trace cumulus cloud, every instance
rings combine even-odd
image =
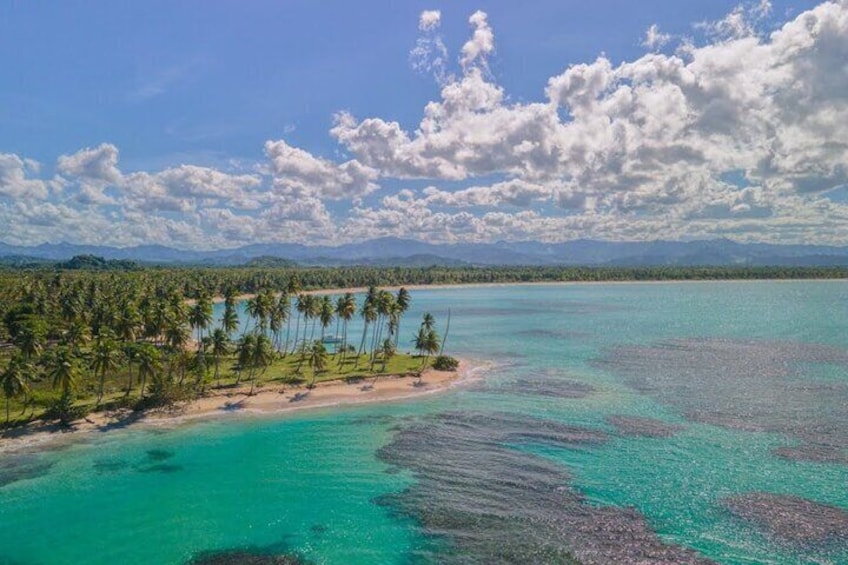
[[[29,178],[29,173],[38,173],[38,163],[22,158],[14,154],[0,154],[0,197],[27,199],[43,199],[48,197],[48,184],[41,180]]]
[[[487,58],[495,50],[494,37],[494,33],[487,20],[489,18],[485,12],[478,10],[469,19],[469,23],[474,29],[472,37],[462,46],[460,62],[463,69],[467,71],[474,66],[484,69],[488,69],[488,63]]]
[[[830,197],[834,188],[848,186],[848,3],[827,1],[766,33],[759,24],[772,16],[769,2],[738,7],[720,21],[701,25],[706,37],[670,54],[655,52],[671,39],[656,26],[649,28],[644,45],[652,51],[618,65],[602,56],[590,62],[569,65],[540,86],[540,100],[515,103],[488,72],[488,59],[495,50],[495,36],[484,11],[471,15],[471,36],[462,47],[456,77],[446,74],[447,52],[435,47],[442,14],[424,11],[419,20],[422,70],[435,73],[435,56],[444,72],[439,95],[424,107],[419,123],[408,129],[391,120],[337,113],[330,131],[344,159],[322,157],[282,140],[268,140],[264,146],[267,161],[236,173],[186,164],[160,171],[121,173],[116,146],[105,144],[58,158],[56,179],[42,180],[36,164],[16,155],[0,155],[0,221],[6,221],[19,241],[38,241],[46,235],[82,241],[151,242],[215,247],[258,241],[336,242],[391,235],[439,241],[488,241],[498,239],[564,240],[585,237],[628,239],[732,236],[739,240],[848,242],[848,206]]]
[[[441,18],[441,12],[438,10],[426,10],[421,12],[419,19],[419,30],[424,31],[430,31],[440,26]]]

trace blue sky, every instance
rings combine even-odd
[[[697,238],[728,237],[738,240],[848,244],[842,188],[848,173],[846,139],[848,4],[839,2],[596,2],[426,2],[15,2],[0,2],[0,219],[0,242],[26,244],[63,240],[120,245],[159,243],[181,247],[225,247],[256,241],[345,242],[385,235],[440,241]]]

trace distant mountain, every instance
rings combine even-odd
[[[618,242],[583,239],[559,243],[546,243],[535,241],[479,243],[438,244],[388,237],[336,246],[309,246],[300,244],[274,243],[253,244],[234,249],[207,251],[181,250],[158,245],[147,245],[122,248],[61,243],[29,247],[0,244],[0,258],[6,258],[1,264],[16,264],[44,261],[65,261],[75,256],[87,255],[101,257],[107,260],[124,260],[142,263],[218,265],[272,264],[337,265],[410,266],[527,265],[542,266],[570,265],[593,266],[813,266],[848,266],[848,247],[803,245],[745,244],[723,239],[682,242],[676,241]]]

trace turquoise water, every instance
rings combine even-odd
[[[0,467],[0,564],[121,563],[182,563],[214,551],[241,551],[264,555],[297,554],[303,561],[320,563],[567,562],[571,555],[587,563],[647,562],[792,563],[848,563],[848,336],[845,312],[848,288],[843,282],[749,282],[741,283],[638,284],[483,287],[415,291],[401,333],[412,335],[422,312],[431,311],[443,329],[448,307],[452,313],[447,352],[476,361],[491,361],[481,380],[443,395],[403,402],[259,418],[234,414],[172,429],[131,428],[92,436],[59,450],[3,457]]]

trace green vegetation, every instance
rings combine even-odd
[[[244,289],[232,283],[244,282],[236,270],[215,272],[212,280],[223,287],[224,307],[220,319],[213,319],[213,294],[222,289],[202,284],[209,272],[151,269],[136,272],[60,271],[21,271],[0,275],[0,391],[4,400],[5,425],[16,425],[37,418],[56,419],[66,424],[95,409],[159,407],[204,395],[212,388],[249,386],[249,395],[267,383],[314,385],[326,380],[374,377],[389,373],[418,373],[428,364],[429,352],[424,359],[396,353],[400,321],[411,300],[406,289],[394,293],[371,286],[359,306],[350,292],[335,299],[303,292],[298,272],[290,272],[287,279],[276,287],[261,288],[244,303],[248,319],[240,323],[235,296]],[[367,321],[358,352],[348,341],[347,324],[359,312]],[[324,341],[334,344],[333,353],[328,351]],[[335,324],[336,334],[327,334]]]
[[[5,420],[16,423],[47,415],[66,422],[94,407],[146,407],[167,404],[206,393],[210,387],[248,384],[254,390],[263,383],[276,381],[312,384],[333,378],[355,378],[397,372],[421,371],[442,349],[444,340],[435,331],[431,317],[426,316],[414,336],[418,357],[397,354],[402,317],[409,307],[409,294],[403,289],[396,294],[377,287],[420,284],[520,283],[525,282],[847,278],[848,268],[759,267],[755,268],[711,267],[605,268],[553,267],[456,268],[360,267],[312,268],[289,267],[187,268],[142,267],[134,263],[82,255],[60,265],[0,266],[0,384]],[[368,287],[362,305],[349,293],[334,298],[305,293],[312,289]],[[240,336],[236,296],[249,293],[247,330]],[[224,316],[212,320],[212,298],[224,296]],[[358,315],[364,323],[362,335],[349,335],[348,324]],[[336,353],[326,352],[324,336],[339,336]],[[260,264],[276,264],[263,258]]]
[[[458,368],[459,362],[456,358],[446,355],[438,355],[433,361],[432,367],[437,370],[442,371],[454,371]]]

